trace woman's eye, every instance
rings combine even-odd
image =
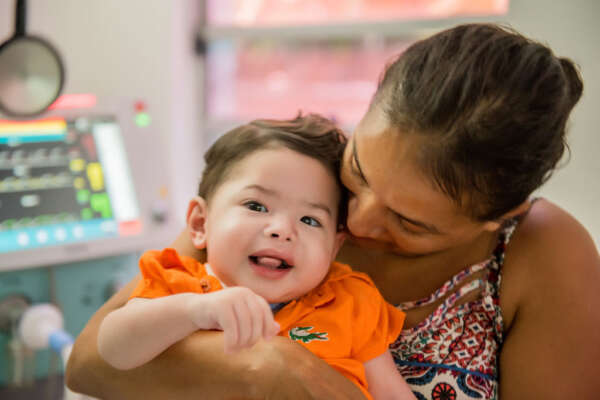
[[[316,227],[320,227],[322,226],[321,223],[314,218],[306,216],[305,216],[301,218],[301,222],[302,222],[310,226]]]
[[[244,206],[250,210],[252,211],[261,212],[268,212],[267,208],[263,205],[257,202],[253,201],[249,201],[249,202],[244,203]]]
[[[349,166],[347,168],[352,180],[352,183],[361,186],[366,186],[366,182],[363,176],[360,171],[355,164],[355,161],[353,157],[349,162]]]
[[[360,172],[355,164],[355,159],[353,158],[352,157],[349,163],[349,168],[352,174],[358,177],[362,177],[361,176]]]
[[[398,225],[400,225],[403,231],[410,235],[417,236],[422,235],[426,233],[426,231],[419,227],[415,227],[411,224],[403,221]]]

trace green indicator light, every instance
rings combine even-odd
[[[93,211],[89,208],[85,208],[81,210],[81,218],[84,220],[88,220],[93,218]]]
[[[151,121],[151,120],[150,116],[146,113],[142,112],[135,115],[135,122],[137,126],[141,127],[145,127],[149,125]]]
[[[78,190],[76,193],[77,202],[80,204],[85,204],[89,202],[90,194],[89,190],[83,189],[82,190]]]
[[[107,193],[96,193],[91,195],[90,200],[90,205],[92,210],[100,213],[102,218],[112,218],[112,212],[109,199]]]

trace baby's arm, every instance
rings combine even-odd
[[[120,369],[131,369],[146,363],[175,343],[197,330],[207,330],[216,329],[225,331],[225,351],[232,351],[252,345],[262,337],[267,338],[276,335],[280,327],[274,322],[271,310],[265,300],[248,289],[240,287],[233,287],[207,294],[183,293],[152,299],[132,298],[125,306],[110,313],[101,324],[98,336],[98,349],[101,356],[114,367]]]
[[[366,377],[368,384],[368,388],[369,392],[375,400],[399,400],[416,399],[412,391],[398,371],[391,354],[388,349],[381,355],[373,359],[368,361],[364,364]]]
[[[197,294],[189,293],[183,293],[154,299],[133,298],[124,306],[108,314],[100,326],[98,338],[98,350],[103,359],[114,367],[120,369],[131,369],[148,362],[171,345],[185,337],[199,328],[189,316],[188,305]]]

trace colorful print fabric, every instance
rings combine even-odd
[[[501,233],[498,244],[491,258],[481,263],[469,267],[457,274],[429,297],[416,301],[401,304],[397,307],[404,311],[435,302],[457,287],[463,284],[457,291],[446,298],[442,304],[423,322],[412,328],[403,330],[397,340],[390,347],[399,370],[419,400],[431,399],[438,400],[498,399],[498,353],[503,340],[503,324],[498,295],[505,249],[517,224],[515,219]],[[457,305],[458,300],[474,290],[480,290],[481,294],[477,300]],[[471,276],[481,270],[485,271],[483,279],[478,279],[462,284]]]

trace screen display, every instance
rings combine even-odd
[[[0,253],[26,250],[92,240],[137,235],[142,232],[140,213],[118,123],[113,116],[86,116],[70,118],[55,117],[29,121],[0,120]]]

